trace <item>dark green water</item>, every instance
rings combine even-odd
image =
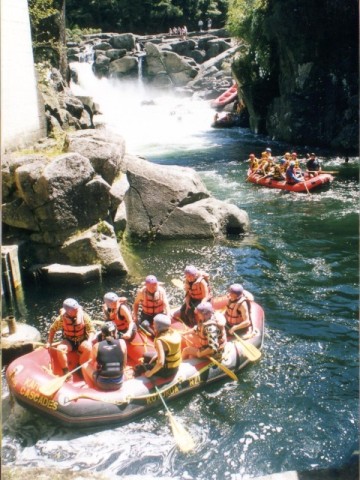
[[[339,171],[330,187],[311,194],[296,194],[261,188],[245,182],[247,164],[238,161],[247,158],[250,152],[260,153],[265,147],[264,141],[238,129],[201,132],[202,148],[180,147],[161,155],[153,154],[148,159],[161,164],[174,164],[196,168],[209,190],[218,198],[231,202],[248,211],[251,222],[251,232],[243,238],[235,237],[220,241],[178,241],[136,246],[125,255],[132,271],[128,279],[104,278],[101,285],[59,289],[34,283],[25,287],[26,321],[36,325],[44,334],[66,295],[78,298],[95,317],[100,315],[101,296],[111,288],[132,298],[138,284],[150,272],[164,282],[174,306],[181,301],[181,294],[170,283],[171,278],[180,277],[186,264],[193,263],[210,272],[216,294],[223,294],[230,283],[242,282],[264,308],[267,322],[264,351],[261,361],[242,372],[239,384],[227,382],[175,401],[171,405],[172,410],[192,434],[198,446],[193,455],[185,456],[174,449],[171,432],[163,412],[105,431],[75,432],[61,428],[16,406],[11,410],[5,390],[3,404],[3,463],[13,465],[57,466],[77,470],[105,471],[119,476],[136,475],[193,479],[224,479],[236,474],[261,475],[287,470],[301,470],[343,465],[356,447],[358,435],[358,283],[358,233],[358,158],[351,158],[346,166],[343,159],[327,153],[322,157],[326,168]],[[272,143],[273,153],[278,156],[290,147]]]

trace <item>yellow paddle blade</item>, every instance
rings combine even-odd
[[[222,370],[231,378],[236,381],[238,381],[238,378],[234,372],[218,361],[212,357],[209,357],[209,358],[216,366]]]
[[[174,283],[172,284],[178,288],[183,290],[184,289],[184,285],[183,281],[179,279],[173,278],[172,280],[171,278],[171,282]]]
[[[39,391],[42,395],[49,397],[50,397],[56,393],[63,385],[68,377],[71,373],[69,373],[65,375],[64,376],[55,378],[47,383],[47,384],[40,386]]]
[[[184,428],[182,424],[177,421],[169,411],[167,414],[170,420],[170,423],[175,441],[178,447],[183,453],[187,453],[195,449],[195,443],[188,431]]]
[[[244,355],[245,356],[250,360],[253,361],[257,361],[261,356],[261,351],[256,347],[252,344],[245,341],[242,338],[235,334],[234,336],[236,337],[237,341],[241,344]]]

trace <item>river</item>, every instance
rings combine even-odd
[[[245,237],[234,236],[225,240],[160,242],[129,246],[124,254],[131,271],[127,279],[104,277],[101,284],[57,288],[33,282],[25,286],[25,320],[40,329],[44,337],[64,298],[70,296],[76,297],[95,318],[99,318],[103,294],[109,290],[128,295],[131,301],[141,280],[149,273],[154,273],[164,283],[174,306],[181,302],[182,294],[171,283],[171,278],[180,278],[186,264],[195,264],[211,274],[214,293],[223,294],[231,283],[240,282],[255,295],[256,301],[264,308],[267,324],[263,355],[260,361],[241,371],[239,383],[226,382],[210,386],[201,391],[178,399],[169,405],[173,413],[186,427],[196,441],[196,450],[188,455],[181,454],[175,447],[168,421],[162,410],[146,418],[139,418],[125,425],[104,429],[75,431],[61,427],[11,402],[3,384],[3,421],[2,462],[6,465],[68,468],[75,471],[105,472],[121,478],[140,478],[164,477],[205,480],[230,479],[237,474],[253,476],[289,470],[303,470],[341,466],[358,446],[358,341],[358,158],[350,157],[348,164],[333,152],[316,150],[325,167],[339,172],[329,187],[310,194],[297,194],[262,188],[246,182],[247,165],[244,161],[252,151],[258,155],[269,145],[276,157],[295,147],[301,158],[310,148],[278,144],[239,128],[216,130],[210,127],[213,114],[206,101],[161,97],[146,105],[140,100],[149,96],[140,83],[129,85],[96,79],[87,73],[80,76],[81,84],[99,103],[109,125],[127,138],[128,151],[160,164],[189,166],[198,171],[207,187],[217,198],[231,202],[248,211],[252,230]]]

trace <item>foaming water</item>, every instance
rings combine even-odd
[[[141,80],[135,81],[121,81],[116,79],[98,78],[93,74],[90,63],[73,63],[72,68],[77,71],[78,82],[72,84],[72,89],[75,95],[90,95],[99,106],[105,122],[108,128],[120,134],[125,138],[128,152],[135,154],[158,154],[171,152],[178,150],[189,151],[206,148],[206,142],[201,134],[210,129],[213,113],[209,106],[206,102],[169,93],[165,93],[142,84]]]

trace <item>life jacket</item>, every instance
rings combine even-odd
[[[282,176],[282,171],[280,165],[276,164],[275,163],[274,169],[274,173],[273,171],[274,178],[276,177],[281,178]]]
[[[75,319],[70,319],[66,314],[65,310],[63,309],[60,310],[60,314],[63,322],[63,338],[70,340],[75,343],[80,343],[86,339],[86,333],[84,317],[84,313],[82,308],[78,308],[77,315]]]
[[[187,281],[189,280],[185,280],[185,289],[187,293],[189,293],[190,298],[196,300],[202,300],[204,299],[202,290],[201,286],[201,282],[204,280],[207,284],[208,285],[209,293],[210,295],[210,289],[209,276],[210,275],[205,272],[199,272],[199,273],[198,277],[192,282]]]
[[[229,301],[227,304],[226,308],[225,317],[228,325],[231,327],[239,324],[244,320],[242,316],[241,312],[239,308],[245,301],[246,303],[248,308],[249,314],[249,319],[250,317],[250,306],[251,304],[249,300],[243,295],[242,296],[233,302]]]
[[[146,289],[146,285],[142,289],[143,297],[142,306],[142,310],[144,314],[154,316],[159,313],[164,313],[164,290],[160,287],[152,294]]]
[[[227,340],[226,335],[225,325],[221,323],[215,314],[213,314],[210,319],[209,319],[204,322],[199,324],[198,334],[200,347],[209,347],[215,350],[223,350],[224,347]],[[213,331],[215,338],[214,337],[215,343],[214,345],[209,344],[209,339],[207,333],[206,333],[209,329]]]
[[[259,164],[259,160],[257,158],[253,158],[255,159],[252,159],[250,163],[250,167],[251,171],[254,171],[258,168]]]
[[[119,341],[112,338],[107,338],[98,344],[98,350],[96,359],[97,361],[97,369],[101,376],[106,377],[119,377],[123,375],[124,359],[124,355],[119,343]]]
[[[165,361],[164,368],[175,368],[179,366],[181,362],[181,338],[180,333],[172,329],[170,329],[162,333],[156,338],[166,345],[168,350],[165,353]]]
[[[116,314],[112,319],[112,320],[116,325],[118,331],[121,332],[125,332],[127,331],[129,327],[129,323],[125,315],[121,314],[123,305],[124,306],[128,308],[131,316],[132,307],[128,304],[127,299],[126,297],[120,297],[118,301]]]

